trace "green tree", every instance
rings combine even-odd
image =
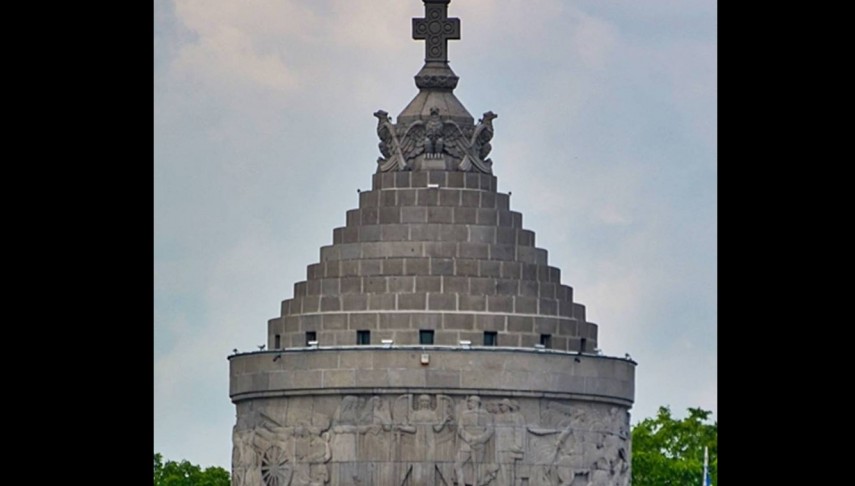
[[[228,472],[223,468],[214,466],[203,469],[200,466],[192,464],[188,461],[184,460],[177,462],[169,460],[163,463],[163,456],[159,453],[154,453],[154,486],[230,486],[230,477]]]
[[[696,408],[688,408],[689,415],[681,421],[673,418],[669,407],[660,407],[656,417],[642,420],[632,429],[632,485],[637,486],[664,486],[671,485],[688,486],[701,485],[705,446],[709,448],[709,471],[713,486],[717,485],[717,422],[709,423],[711,412]]]

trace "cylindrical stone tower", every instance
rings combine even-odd
[[[332,485],[420,486],[626,485],[630,475],[629,412],[634,396],[634,361],[602,356],[597,349],[597,325],[586,320],[584,306],[574,302],[572,288],[560,282],[560,269],[548,265],[546,250],[535,247],[534,232],[523,228],[522,215],[510,209],[508,195],[498,191],[489,155],[495,114],[487,112],[477,124],[452,92],[458,79],[448,66],[446,40],[460,38],[460,20],[446,18],[448,0],[425,0],[426,18],[413,20],[413,38],[426,40],[426,63],[415,79],[420,92],[393,123],[384,110],[376,113],[381,154],[371,190],[360,193],[359,207],[347,212],[347,226],[333,230],[333,244],[322,248],[320,262],[308,266],[307,279],[294,285],[294,298],[283,301],[281,315],[268,322],[268,351],[230,355],[230,395],[238,412],[233,437],[232,484],[244,486]]]

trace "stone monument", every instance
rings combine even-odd
[[[459,79],[448,65],[447,40],[460,38],[460,20],[446,16],[449,0],[424,0],[425,17],[413,19],[413,39],[425,40],[425,64],[415,77],[419,92],[393,122],[386,111],[376,111],[380,155],[370,190],[359,193],[359,207],[347,212],[346,226],[333,230],[333,244],[321,248],[320,261],[308,266],[306,280],[295,284],[293,297],[282,302],[281,315],[268,321],[268,350],[230,355],[230,397],[237,409],[233,435],[232,485],[239,486],[455,486],[627,485],[630,477],[629,412],[634,396],[634,361],[603,356],[597,348],[597,325],[586,320],[585,307],[573,300],[573,288],[561,283],[560,270],[548,264],[546,250],[535,247],[535,234],[523,227],[521,214],[509,208],[509,195],[499,192],[490,154],[495,114],[487,110],[477,123],[453,93]]]

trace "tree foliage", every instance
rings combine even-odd
[[[230,477],[228,472],[223,468],[214,466],[203,469],[199,466],[191,463],[185,460],[178,462],[167,460],[164,464],[162,455],[159,453],[154,453],[154,486],[230,486]]]
[[[709,448],[709,471],[713,486],[717,485],[717,422],[708,423],[711,412],[696,408],[689,408],[687,417],[681,420],[673,418],[669,407],[660,407],[656,417],[642,420],[632,429],[632,485],[637,486],[701,485],[705,446]]]

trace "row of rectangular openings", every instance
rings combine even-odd
[[[434,345],[435,330],[419,330],[419,345]],[[371,345],[371,330],[356,330],[356,345]],[[483,346],[498,346],[498,333],[495,331],[485,331],[483,335]],[[540,334],[540,344],[548,349],[552,347],[551,334]],[[309,330],[306,334],[306,346],[310,346],[310,342],[317,342],[317,333]],[[276,333],[274,341],[274,349],[281,349],[281,336]],[[582,341],[582,348],[584,351],[585,342],[585,338]]]

